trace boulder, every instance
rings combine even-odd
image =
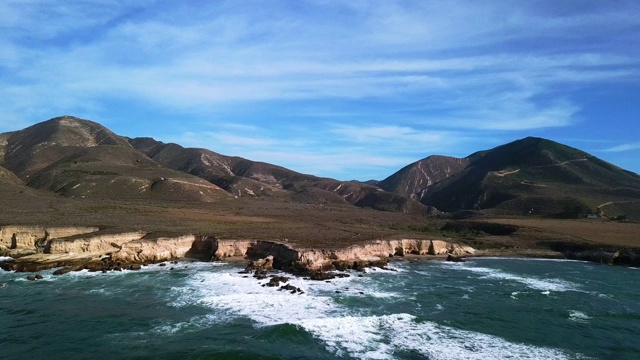
[[[309,275],[309,279],[312,280],[318,281],[329,280],[334,278],[337,276],[333,273],[317,271],[311,272]]]
[[[297,293],[301,294],[304,293],[301,289],[292,285],[288,284],[282,286],[278,289],[279,291],[283,290],[290,291],[290,293],[294,294]]]
[[[445,261],[452,262],[463,262],[466,260],[463,258],[459,257],[449,254],[446,259]]]
[[[74,267],[68,266],[69,267],[60,268],[54,271],[53,274],[54,275],[62,275],[68,273],[72,271],[74,271]]]
[[[89,262],[84,265],[84,269],[86,269],[90,271],[91,272],[98,272],[106,269],[108,265],[101,261],[91,261],[93,262]]]
[[[273,263],[274,257],[270,255],[262,259],[259,259],[251,262],[245,269],[245,271],[250,272],[248,271],[264,272],[268,271],[273,270]]]
[[[289,279],[288,277],[280,276],[272,276],[270,280],[266,285],[266,286],[271,287],[275,287],[279,286],[281,282],[284,283],[285,283],[289,281]]]

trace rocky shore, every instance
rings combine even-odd
[[[27,226],[5,226],[0,229],[0,254],[13,258],[0,263],[0,267],[6,270],[32,272],[59,267],[58,274],[76,270],[105,271],[123,269],[136,269],[140,265],[186,258],[208,261],[242,257],[252,260],[271,258],[269,267],[300,275],[307,275],[319,278],[321,274],[329,271],[353,269],[359,270],[369,266],[385,266],[389,258],[411,254],[425,256],[468,256],[474,254],[475,249],[460,243],[442,240],[403,239],[397,240],[378,240],[339,249],[297,249],[284,242],[248,240],[224,240],[211,236],[190,235],[172,236],[158,236],[139,231],[115,233],[108,233],[94,227],[49,227]]]
[[[336,276],[336,272],[350,269],[359,270],[372,266],[385,267],[390,258],[408,256],[433,257],[451,261],[461,261],[468,256],[523,256],[577,259],[617,265],[640,266],[640,251],[632,249],[602,248],[576,244],[554,243],[547,249],[531,250],[523,254],[509,250],[477,250],[460,242],[436,239],[432,240],[417,239],[375,240],[343,248],[325,249],[296,248],[287,242],[233,239],[220,239],[214,236],[193,235],[161,236],[139,231],[111,233],[103,231],[96,227],[63,227],[5,226],[0,229],[0,255],[10,257],[0,263],[0,267],[5,270],[32,273],[52,268],[59,268],[54,274],[58,275],[73,271],[86,269],[90,271],[137,270],[141,265],[189,258],[204,261],[219,261],[232,258],[243,258],[251,261],[246,271],[257,277],[263,276],[272,269],[276,269],[317,280],[323,280]]]

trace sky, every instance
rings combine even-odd
[[[64,114],[99,122],[118,134],[131,137],[148,136],[163,141],[280,165],[300,172],[346,180],[383,179],[408,164],[430,155],[464,156],[528,136],[544,137],[574,147],[640,174],[640,0],[526,1],[331,0],[247,1],[3,0],[0,4],[0,132],[13,131]]]

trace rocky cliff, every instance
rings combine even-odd
[[[186,235],[174,237],[146,237],[137,239],[124,243],[118,251],[112,254],[111,259],[115,261],[120,261],[128,263],[137,263],[158,262],[185,257],[189,254],[195,257],[199,257],[203,254],[210,259],[212,250],[215,246],[215,238],[206,236]]]
[[[91,236],[76,236],[68,238],[55,239],[50,241],[45,248],[44,253],[57,255],[66,254],[80,254],[88,256],[99,256],[118,252],[130,242],[140,239],[147,234],[144,232],[125,232],[127,233],[103,234]]]
[[[39,251],[43,252],[45,245],[49,242],[55,239],[64,238],[82,234],[92,233],[100,230],[96,227],[50,227],[28,226],[5,226],[0,228],[0,251],[3,247],[6,250],[31,250],[35,252]]]
[[[250,248],[254,247],[257,243],[256,241],[248,240],[222,240],[216,239],[213,245],[213,260],[222,260],[226,258],[233,257],[242,257],[246,256]]]
[[[474,256],[476,249],[461,243],[449,240],[400,239],[394,240],[377,240],[342,248],[328,249],[296,248],[286,242],[268,241],[219,239],[213,236],[188,235],[172,236],[159,236],[139,231],[116,233],[106,233],[95,227],[50,227],[28,226],[5,226],[0,229],[0,254],[13,257],[13,260],[0,262],[0,267],[6,270],[27,271],[37,271],[54,267],[67,266],[74,269],[106,270],[128,266],[172,260],[186,257],[205,261],[226,259],[232,257],[255,259],[269,258],[274,268],[301,274],[306,274],[328,270],[361,269],[367,266],[386,264],[388,258],[407,255],[440,256],[451,255],[457,257]],[[550,249],[567,258],[585,260],[610,264],[640,266],[640,254],[637,250],[620,248],[606,248],[575,244],[555,243]]]
[[[249,244],[244,253],[251,258],[265,258],[269,256],[273,257],[274,266],[286,269],[294,267],[300,270],[308,270],[315,271],[335,267],[337,263],[370,262],[386,261],[389,257],[398,256],[403,256],[407,254],[424,255],[445,255],[468,256],[474,254],[475,249],[460,243],[441,240],[429,240],[404,239],[400,240],[379,240],[349,247],[342,249],[296,249],[288,244],[270,241],[259,241]]]
[[[472,255],[475,251],[471,247],[451,241],[406,239],[396,240],[380,240],[340,249],[321,250],[317,249],[297,249],[286,243],[271,241],[237,240],[221,240],[212,236],[200,236],[191,234],[178,236],[157,236],[138,231],[119,233],[102,233],[96,228],[54,228],[7,226],[0,229],[0,239],[4,254],[17,257],[14,261],[1,265],[6,269],[31,271],[37,269],[101,261],[105,264],[140,264],[164,261],[187,257],[208,260],[221,260],[231,257],[265,258],[272,257],[274,266],[283,270],[314,271],[332,268],[350,268],[350,264],[358,262],[361,266],[374,262],[385,261],[390,257],[408,254],[425,255]],[[10,252],[18,246],[31,252],[27,254]],[[101,267],[92,265],[93,269]]]

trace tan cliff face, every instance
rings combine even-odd
[[[250,248],[256,245],[257,241],[247,240],[216,240],[215,249],[213,254],[213,258],[217,260],[221,260],[230,257],[244,257],[247,253]]]
[[[185,257],[189,251],[195,248],[201,251],[209,251],[212,245],[206,246],[206,243],[214,240],[208,237],[201,237],[193,235],[185,235],[176,237],[161,237],[154,239],[147,239],[141,238],[126,242],[122,246],[120,250],[112,254],[111,258],[115,261],[120,261],[128,263],[152,262],[156,262]]]
[[[279,261],[294,262],[310,270],[320,270],[335,261],[376,261],[395,256],[403,256],[407,254],[424,255],[471,255],[476,252],[472,247],[454,242],[439,240],[427,240],[403,239],[401,240],[381,240],[342,249],[323,250],[311,249],[295,249],[288,244],[270,241],[240,242],[242,250],[231,256],[238,256],[243,253],[254,258],[272,256]],[[222,252],[218,256],[219,260],[223,258]],[[233,246],[226,243],[225,247]]]
[[[361,245],[353,246],[345,249],[327,250],[300,250],[298,261],[310,269],[315,270],[320,269],[328,265],[333,261],[375,261],[384,259],[394,256],[403,256],[407,254],[424,255],[472,255],[476,251],[471,247],[457,243],[440,240],[429,240],[403,239],[401,240],[381,240]]]
[[[0,229],[0,247],[4,247],[8,249],[37,250],[38,246],[43,245],[45,241],[61,238],[96,232],[100,229],[96,227],[50,227],[28,226],[5,226]]]
[[[60,239],[51,240],[45,249],[44,253],[55,254],[84,254],[90,256],[97,256],[109,253],[113,253],[118,251],[126,244],[134,240],[138,240],[147,234],[144,232],[129,232],[125,233],[99,235],[69,239],[64,238]]]
[[[212,236],[198,236],[193,234],[171,237],[156,237],[141,231],[105,234],[99,232],[97,228],[83,228],[63,227],[57,228],[6,226],[0,229],[0,245],[6,249],[18,248],[33,250],[31,255],[22,257],[19,261],[56,262],[82,259],[97,260],[106,257],[113,261],[125,263],[139,263],[158,262],[187,257],[209,260],[221,260],[231,257],[265,258],[272,255],[275,262],[291,264],[310,270],[319,270],[325,268],[334,262],[375,261],[383,260],[393,256],[403,256],[407,254],[424,255],[471,255],[476,251],[469,246],[445,240],[421,240],[417,239],[379,240],[340,249],[323,250],[313,249],[295,249],[290,244],[273,241],[237,240],[221,240]]]

